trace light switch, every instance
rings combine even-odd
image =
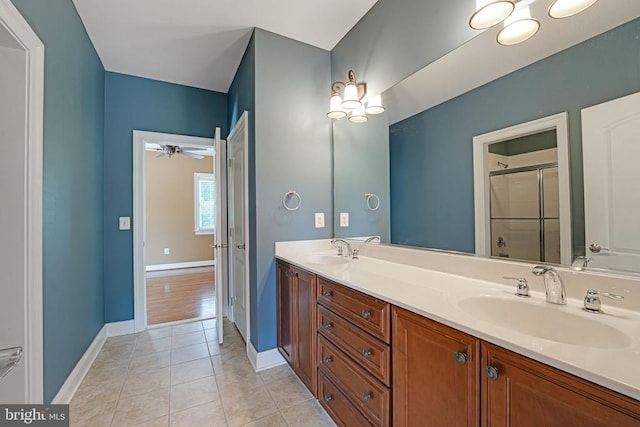
[[[170,248],[168,247],[164,248],[163,251],[164,255],[169,255],[170,253]]]
[[[347,212],[341,212],[340,215],[340,227],[349,227],[349,213]]]
[[[325,228],[324,213],[315,213],[315,228]]]
[[[130,230],[130,217],[119,217],[119,229],[122,230]]]

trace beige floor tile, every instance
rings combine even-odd
[[[177,325],[172,327],[172,334],[174,336],[203,330],[202,322],[198,321]]]
[[[234,366],[245,366],[252,367],[244,349],[240,349],[215,355],[211,357],[214,368]]]
[[[215,375],[219,385],[225,385],[239,382],[248,385],[263,385],[262,377],[256,372],[249,362],[243,351],[234,353],[227,353],[220,355],[211,357],[214,368]]]
[[[254,388],[248,388],[238,387],[234,393],[223,394],[222,403],[226,414],[227,422],[230,427],[240,426],[278,412],[278,409],[265,386],[259,386]]]
[[[171,384],[174,385],[214,375],[213,374],[213,369],[209,357],[204,359],[200,359],[171,366]]]
[[[73,402],[70,406],[70,413],[69,415],[71,427],[81,427],[85,426],[96,427],[106,427],[110,426],[116,407],[116,401],[106,402],[99,400],[94,400],[92,401],[87,401],[80,404]]]
[[[106,366],[113,367],[125,367],[129,365],[131,358],[132,351],[125,354],[116,353],[105,351],[101,351],[98,355],[94,361],[93,366],[98,367],[102,367]]]
[[[208,319],[203,321],[202,322],[203,328],[206,330],[213,329],[214,331],[217,327],[217,320],[215,319]]]
[[[205,334],[204,336],[204,331],[200,330],[202,331],[190,332],[180,335],[174,335],[172,338],[172,348],[176,348],[183,347],[200,343],[206,343]]]
[[[240,334],[238,330],[234,324],[229,323],[225,323],[223,327],[223,336],[226,337],[233,337],[235,336],[240,337]]]
[[[259,373],[263,380],[265,384],[288,377],[294,375],[294,374],[290,366],[286,362],[285,364],[278,366],[262,371]]]
[[[153,370],[131,371],[126,377],[121,394],[121,400],[125,396],[130,396],[152,391],[156,389],[169,387],[170,383],[170,367],[168,367]]]
[[[138,424],[137,424],[133,427],[168,427],[169,423],[169,416],[165,416],[158,418]]]
[[[83,381],[89,384],[98,382],[102,382],[114,380],[118,380],[124,377],[127,372],[127,368],[122,366],[100,365],[98,366],[92,366],[89,370]]]
[[[136,341],[138,336],[137,334],[126,334],[128,335],[123,335],[106,338],[108,339],[105,342],[105,346],[109,347],[108,346],[121,344],[128,343],[132,343]]]
[[[245,343],[240,336],[233,336],[229,337],[224,337],[224,341],[223,344],[220,344],[216,341],[212,341],[208,342],[210,354],[212,355],[222,354],[234,351],[242,351],[246,353],[246,347]]]
[[[172,364],[177,364],[185,362],[203,358],[207,358],[210,356],[209,353],[208,348],[206,343],[201,343],[183,347],[175,348],[172,350],[171,361]]]
[[[82,405],[83,403],[94,402],[94,401],[106,403],[111,402],[115,402],[118,398],[126,376],[120,376],[100,382],[83,381],[73,397],[72,404]]]
[[[171,363],[171,349],[159,352],[139,355],[135,355],[131,360],[129,366],[129,371],[143,371],[157,369],[169,366]]]
[[[303,383],[295,376],[291,376],[286,378],[269,383],[267,387],[277,406],[282,409],[295,405],[313,398],[313,396]]]
[[[284,419],[280,413],[276,413],[271,415],[270,415],[255,421],[249,423],[244,425],[244,427],[288,427]]]
[[[316,400],[310,400],[285,409],[281,411],[282,415],[287,423],[291,427],[332,427],[336,425]]]
[[[205,426],[210,427],[223,427],[227,426],[225,416],[222,405],[219,400],[178,412],[171,414],[170,419],[170,427],[201,427]]]
[[[133,357],[136,357],[147,354],[160,352],[168,350],[171,348],[172,337],[166,337],[165,338],[153,339],[155,340],[141,341],[136,343],[136,347],[133,354]]]
[[[217,329],[205,329],[205,335],[207,342],[217,342],[218,340]]]
[[[215,377],[211,376],[197,380],[172,386],[171,390],[170,405],[170,412],[172,413],[203,404],[219,400],[220,398]]]
[[[170,337],[172,334],[172,327],[164,327],[162,328],[157,328],[147,329],[146,331],[142,332],[138,335],[138,342]]]
[[[115,415],[111,425],[119,427],[131,426],[155,419],[169,414],[169,388],[159,389],[146,393],[121,399],[118,402]]]

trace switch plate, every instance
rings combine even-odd
[[[324,213],[315,213],[315,228],[325,228]]]
[[[119,229],[122,230],[130,230],[130,217],[119,217]]]
[[[341,212],[340,215],[340,227],[349,227],[349,213],[347,212]]]
[[[163,251],[164,255],[169,255],[170,253],[170,248],[166,247]]]

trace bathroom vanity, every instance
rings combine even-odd
[[[450,426],[495,425],[530,426],[640,426],[640,378],[640,316],[637,309],[640,298],[640,279],[558,270],[567,288],[568,304],[564,307],[546,303],[541,281],[530,273],[533,265],[399,247],[351,242],[361,252],[357,260],[337,255],[328,240],[277,243],[279,350],[338,425]],[[590,287],[625,294],[623,304],[603,302],[604,313],[589,314],[581,310],[583,293]],[[530,281],[532,298],[515,297],[516,286],[503,280],[502,276],[524,277]]]

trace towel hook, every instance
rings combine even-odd
[[[293,190],[289,190],[289,191],[285,193],[282,199],[282,203],[285,209],[289,211],[294,211],[298,210],[301,204],[301,197],[297,191]],[[298,203],[293,206],[289,206],[287,202],[287,201],[292,198],[298,198],[297,202]]]
[[[366,204],[367,208],[371,211],[377,211],[380,206],[380,199],[376,194],[372,193],[365,193],[364,195],[366,198]],[[373,199],[373,204],[372,202]]]

